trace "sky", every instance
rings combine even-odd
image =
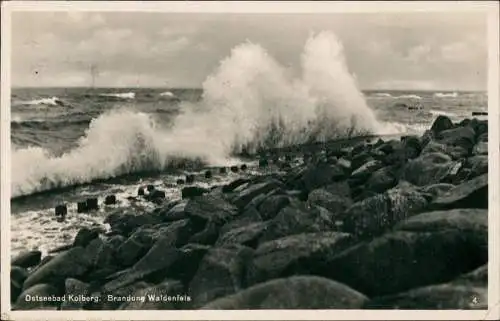
[[[300,56],[310,32],[331,31],[342,41],[349,70],[353,73],[362,89],[465,90],[487,90],[487,15],[478,12],[470,13],[455,12],[441,13],[346,13],[312,14],[269,14],[105,12],[14,12],[12,16],[12,85],[16,87],[57,87],[90,86],[91,80],[90,65],[97,66],[95,85],[101,87],[183,87],[198,88],[235,46],[246,41],[259,44],[282,65],[300,75]]]

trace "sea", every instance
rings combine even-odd
[[[178,137],[182,145],[171,149],[161,144],[168,144],[169,128],[175,127],[174,122],[182,113],[182,107],[189,108],[203,100],[203,89],[115,88],[16,88],[12,90],[11,109],[11,149],[12,153],[11,190],[11,240],[12,256],[26,250],[39,249],[46,253],[50,250],[71,242],[78,230],[83,227],[104,227],[103,220],[111,211],[134,206],[140,211],[151,209],[154,204],[134,201],[131,197],[136,195],[138,187],[152,184],[166,191],[169,199],[180,199],[180,188],[175,181],[189,173],[198,173],[195,185],[206,187],[223,184],[242,175],[253,175],[254,166],[244,173],[217,174],[209,180],[203,177],[203,170],[209,167],[238,165],[246,160],[228,154],[218,159],[205,159],[205,151],[190,155],[189,148],[196,152],[207,138],[198,135],[197,128],[186,128],[177,135],[185,132],[188,138]],[[364,91],[363,95],[367,105],[381,122],[392,126],[392,130],[382,134],[422,134],[438,115],[446,115],[456,122],[471,116],[472,111],[487,112],[487,97],[485,92],[464,92]],[[98,197],[101,204],[105,196],[111,194],[117,195],[118,205],[101,206],[99,211],[86,214],[76,213],[76,202],[89,197]],[[65,222],[57,222],[54,213],[55,204],[68,204],[69,212]],[[160,157],[167,159],[170,151],[173,159],[178,156],[179,162],[161,162]],[[193,163],[179,161],[192,159]]]
[[[340,42],[330,33],[322,33],[307,41],[301,61],[301,71],[298,75],[284,67],[257,44],[247,43],[235,47],[198,88],[101,88],[11,88],[11,256],[27,250],[39,249],[45,255],[53,249],[70,243],[82,227],[110,228],[102,221],[112,211],[131,210],[139,213],[153,209],[156,205],[136,198],[138,188],[150,184],[166,192],[167,201],[181,198],[181,187],[176,183],[188,173],[197,175],[193,185],[208,187],[224,184],[238,177],[261,174],[257,159],[247,157],[266,149],[368,135],[389,136],[422,134],[439,115],[445,115],[455,122],[471,117],[473,112],[487,112],[487,93],[467,91],[359,90],[356,78],[349,72]],[[99,210],[88,213],[77,213],[76,202],[97,196],[100,205]],[[57,222],[53,208],[59,204],[68,204],[68,214],[65,222]],[[219,173],[217,167],[243,164],[249,164],[246,171]],[[103,205],[104,197],[116,194],[117,205]],[[213,169],[214,176],[208,179],[203,176],[207,169]]]

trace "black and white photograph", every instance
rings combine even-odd
[[[185,310],[210,313],[243,310],[233,318],[264,318],[251,315],[254,310],[348,310],[400,311],[400,318],[413,318],[407,310],[473,310],[470,319],[494,319],[499,316],[498,287],[498,248],[491,224],[498,226],[498,172],[499,126],[498,91],[498,38],[491,43],[492,27],[498,26],[497,2],[482,2],[460,11],[456,2],[449,2],[449,10],[405,10],[404,2],[380,3],[380,10],[314,10],[287,10],[287,3],[247,12],[234,4],[184,2],[171,11],[165,2],[156,11],[132,1],[121,6],[95,4],[78,10],[78,2],[53,7],[32,3],[33,10],[2,4],[9,21],[2,25],[2,276],[2,314],[13,321],[15,313],[33,311],[32,317],[65,315],[96,316],[105,311],[127,318],[117,310],[145,310],[141,318],[161,320],[162,314],[148,316],[156,310],[175,312],[181,320]]]

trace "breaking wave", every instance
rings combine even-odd
[[[435,93],[434,96],[438,98],[454,98],[458,97],[458,93],[454,92],[452,93]]]
[[[236,153],[274,147],[347,137],[371,133],[395,133],[402,129],[397,125],[380,122],[373,111],[368,107],[354,79],[348,71],[342,46],[334,34],[326,31],[308,38],[301,58],[303,74],[294,76],[269,55],[260,45],[247,43],[236,46],[228,57],[221,62],[218,68],[203,84],[203,95],[201,101],[194,104],[182,103],[181,113],[176,117],[172,125],[167,127],[148,114],[121,108],[109,111],[92,120],[89,127],[76,148],[56,158],[42,148],[33,147],[12,151],[12,197],[19,196],[63,186],[79,184],[145,170],[161,170],[187,159],[210,164],[220,164]],[[132,97],[131,93],[113,95]]]
[[[128,92],[126,93],[110,93],[100,94],[100,96],[107,97],[113,97],[125,99],[134,99],[135,97],[135,93],[133,92]]]
[[[15,106],[19,105],[30,106],[64,106],[64,102],[59,98],[54,96],[55,97],[44,98],[26,101],[17,101],[12,104]]]

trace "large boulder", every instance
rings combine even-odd
[[[319,233],[307,233],[289,236],[264,243],[259,245],[255,252],[252,262],[248,268],[248,280],[249,284],[254,284],[266,281],[270,279],[293,275],[308,274],[314,274],[319,263],[332,258],[353,244],[353,238],[348,233],[332,232],[321,232]]]
[[[80,296],[89,297],[90,293],[90,285],[73,278],[68,278],[65,282],[65,291],[66,299],[61,305],[61,310],[79,310],[83,308],[87,303],[83,300],[79,299]]]
[[[214,299],[235,293],[239,291],[245,287],[245,269],[251,257],[253,252],[250,248],[239,245],[233,245],[233,246],[214,248],[208,251],[201,262],[197,272],[189,285],[189,292],[195,307],[200,307]]]
[[[469,153],[467,149],[459,146],[451,146],[434,140],[430,140],[425,146],[419,155],[423,155],[433,153],[440,153],[445,154],[449,156],[454,160],[459,160],[463,158],[468,156]]]
[[[73,277],[77,277],[84,274],[88,269],[91,263],[83,247],[74,247],[67,251],[58,255],[30,275],[24,282],[23,289],[28,289],[34,285],[43,283],[54,284],[63,283],[66,278]]]
[[[147,276],[160,270],[166,270],[179,260],[183,255],[182,250],[176,248],[185,244],[192,234],[192,227],[189,221],[185,220],[173,222],[163,234],[143,257],[129,269],[114,275],[116,278],[105,284],[103,288],[106,293],[133,283]]]
[[[119,234],[123,235],[127,237],[131,235],[138,227],[149,224],[149,225],[153,225],[161,223],[161,217],[157,215],[150,213],[137,213],[134,211],[129,211],[117,210],[106,217],[103,223],[107,223],[111,226],[111,230]]]
[[[435,199],[431,205],[432,209],[471,208],[488,208],[488,174],[484,174],[465,182],[451,189],[445,194],[441,195]]]
[[[458,310],[478,309],[485,310],[488,308],[487,292],[487,287],[477,287],[458,285],[448,283],[417,288],[403,293],[375,298],[369,301],[363,308],[368,309],[408,309],[417,310],[426,309],[447,310],[451,309]]]
[[[78,232],[74,239],[73,246],[78,246],[85,247],[93,240],[99,236],[99,231],[95,229],[90,229],[86,227],[82,227]]]
[[[319,188],[314,190],[309,193],[308,198],[308,204],[312,206],[319,206],[324,208],[328,210],[333,213],[341,213],[343,212],[352,205],[352,201],[349,197],[335,195],[323,188]]]
[[[210,190],[202,187],[196,186],[186,186],[188,187],[184,187],[181,191],[181,195],[182,199],[188,199],[196,197],[199,197],[210,192]]]
[[[379,169],[373,173],[367,181],[365,186],[366,190],[371,192],[378,193],[382,193],[389,189],[394,187],[397,185],[398,179],[396,172],[396,168],[393,166],[384,167]]]
[[[231,230],[238,228],[247,226],[254,223],[263,222],[262,218],[259,212],[253,207],[247,207],[242,214],[235,219],[223,225],[220,229],[220,236]]]
[[[330,184],[336,181],[346,178],[346,173],[340,166],[336,165],[332,165],[325,163],[318,163],[320,164],[311,165],[307,167],[303,173],[302,178],[303,183],[305,188],[309,192],[313,190]]]
[[[180,220],[188,218],[185,212],[185,208],[187,204],[187,201],[183,200],[183,201],[179,202],[172,206],[160,211],[158,214],[159,214],[163,221],[168,222]]]
[[[438,134],[443,131],[451,129],[454,127],[453,123],[447,116],[439,115],[435,120],[431,127],[431,130],[434,134]]]
[[[312,276],[294,276],[294,277],[278,279],[259,284],[237,293],[214,301],[204,306],[203,309],[216,310],[221,310],[282,309],[358,309],[368,300],[364,295],[340,283],[320,277]]]
[[[267,220],[273,219],[279,212],[282,209],[286,206],[290,204],[291,198],[287,195],[271,195],[261,202],[258,208],[258,210],[262,219]]]
[[[27,270],[24,268],[17,266],[11,266],[10,275],[10,283],[11,287],[10,290],[11,298],[11,302],[15,302],[22,291],[22,286],[29,274]]]
[[[482,242],[478,242],[478,237],[473,233],[465,233],[459,229],[446,229],[437,231],[425,232],[396,231],[386,234],[367,243],[362,243],[345,251],[326,263],[323,270],[320,274],[346,284],[371,297],[387,295],[405,291],[418,287],[451,281],[458,276],[484,264],[486,260],[484,245],[487,239]]]
[[[246,207],[254,198],[262,194],[266,194],[275,189],[280,188],[284,185],[281,182],[275,179],[269,179],[267,181],[250,185],[237,194],[234,199],[234,203],[238,208],[242,209]]]
[[[467,168],[470,168],[471,171],[467,179],[471,179],[481,175],[489,173],[488,172],[488,156],[484,155],[476,155],[478,156],[474,156],[467,159],[466,164]]]
[[[154,243],[154,238],[151,229],[143,228],[139,228],[122,244],[117,248],[115,256],[121,266],[127,267],[132,265],[136,262],[143,256],[144,256]]]
[[[205,222],[210,221],[221,225],[233,219],[238,213],[238,209],[233,205],[229,203],[220,197],[215,195],[207,195],[190,199],[184,209],[184,211],[188,217],[197,221]]]
[[[325,231],[332,231],[337,229],[337,220],[338,214],[333,213],[322,207],[318,206],[310,207],[305,204],[294,202],[281,210],[275,218],[271,220],[267,228],[259,240],[259,242],[264,242],[295,234],[320,232]]]
[[[367,238],[379,235],[391,228],[397,223],[423,210],[428,204],[427,199],[420,192],[410,185],[401,184],[396,187],[385,192],[368,198],[356,203],[347,210],[343,215],[343,223],[342,230],[364,238]]]
[[[476,133],[474,129],[470,126],[463,127],[459,127],[442,131],[436,135],[437,141],[451,146],[457,146],[469,151],[472,149],[475,144],[475,139]]]
[[[11,265],[19,266],[20,267],[27,268],[35,266],[39,264],[41,260],[41,251],[35,250],[31,250],[33,251],[29,251],[23,252],[14,257],[11,261]]]
[[[231,229],[225,233],[220,236],[215,245],[220,247],[235,244],[239,244],[253,248],[256,247],[259,239],[266,230],[270,222],[258,222],[252,223]]]
[[[442,182],[452,174],[454,168],[456,167],[457,163],[451,160],[451,159],[448,155],[440,153],[427,153],[429,154],[424,154],[417,158],[409,161],[404,168],[402,178],[407,181],[418,186],[425,186]]]

